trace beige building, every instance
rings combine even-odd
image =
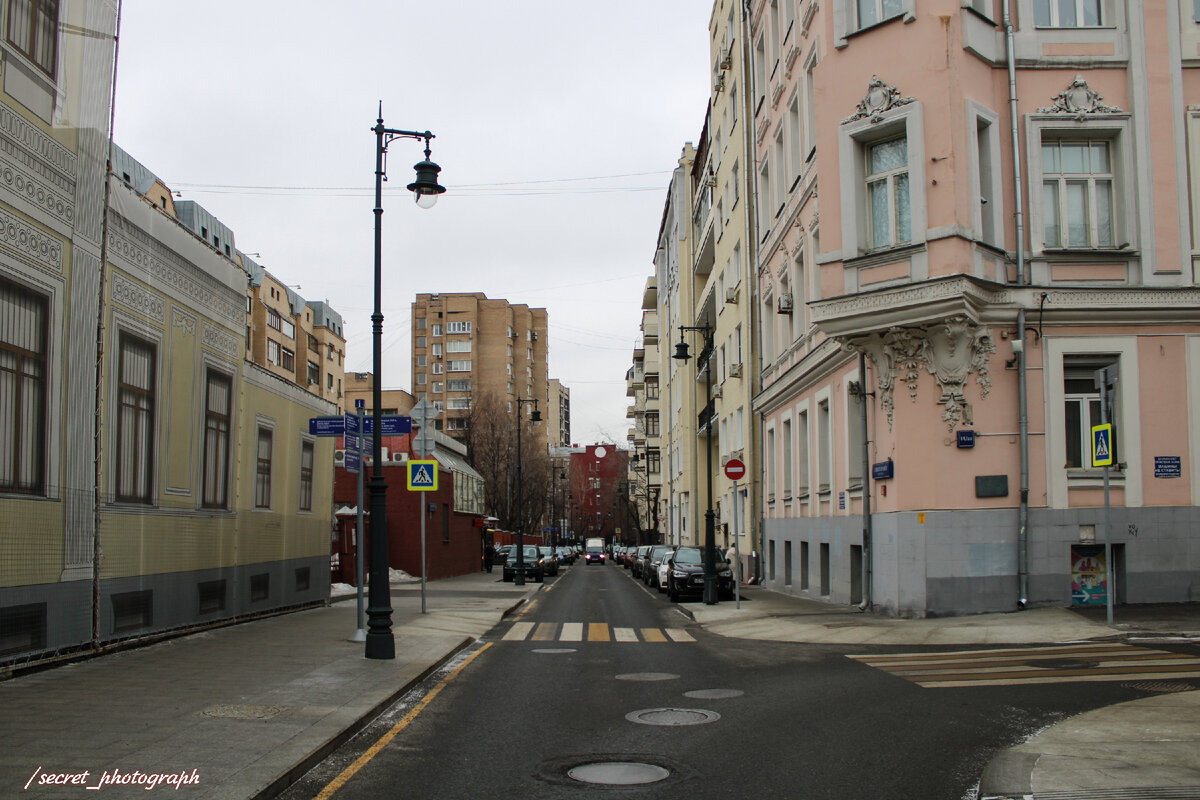
[[[567,447],[571,442],[570,390],[558,379],[549,379],[549,400],[543,413],[545,428],[551,446]]]
[[[353,414],[356,400],[363,399],[366,416],[371,415],[374,407],[373,396],[374,379],[372,374],[368,372],[361,373],[353,372],[345,375],[345,408]],[[415,398],[407,391],[396,389],[381,389],[381,413],[389,415],[408,415],[415,404]]]
[[[412,306],[412,393],[417,401],[426,398],[443,410],[436,426],[454,436],[466,429],[473,398],[492,394],[512,413],[516,413],[517,399],[536,399],[544,418],[549,400],[547,310],[490,298],[481,293],[418,294]],[[545,424],[536,427],[543,448],[549,438]],[[527,416],[533,407],[523,403]]]
[[[661,365],[658,318],[657,279],[651,276],[646,283],[643,294],[640,346],[634,348],[632,367],[627,375],[627,395],[633,402],[626,415],[633,421],[627,438],[632,452],[628,470],[629,501],[637,516],[641,533],[639,543],[656,543],[663,540],[663,531],[659,521],[665,521],[663,510],[666,502],[662,492],[662,427],[660,401],[661,395],[660,377]]]

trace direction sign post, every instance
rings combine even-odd
[[[1113,567],[1111,534],[1110,471],[1113,460],[1113,429],[1111,423],[1111,403],[1112,393],[1119,373],[1116,365],[1098,370],[1094,374],[1095,387],[1100,391],[1100,414],[1102,424],[1092,428],[1093,465],[1104,465],[1103,482],[1105,510],[1105,522],[1106,620],[1110,628],[1114,623],[1114,598],[1115,588]]]

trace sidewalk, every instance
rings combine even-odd
[[[1200,798],[1200,691],[1171,692],[1097,709],[1057,723],[1021,744],[999,753],[984,770],[979,785],[979,800],[1098,800],[1102,798],[1136,798],[1140,800]],[[1176,639],[1200,640],[1200,604],[1116,607],[1113,627],[1108,627],[1105,608],[1080,610],[1049,608],[957,618],[901,620],[838,605],[751,588],[745,590],[741,608],[731,601],[709,606],[693,602],[680,606],[709,631],[728,637],[846,645],[1006,646],[1117,639],[1148,646]],[[1200,681],[1173,681],[1176,689],[1186,682],[1200,689]]]
[[[132,772],[184,776],[180,797],[239,800],[276,793],[453,653],[482,635],[541,586],[516,587],[502,581],[498,571],[429,582],[426,589],[427,614],[421,615],[420,584],[392,585],[395,661],[363,659],[363,644],[346,641],[356,628],[354,596],[331,605],[212,630],[87,660],[0,682],[0,798],[86,798],[100,784],[105,772],[115,770],[137,782]],[[138,785],[103,786],[101,798],[149,797],[144,778]],[[74,776],[75,785],[37,786],[49,774]],[[174,796],[177,786],[165,782],[157,788]]]
[[[147,797],[145,779],[132,774],[171,775],[185,797],[242,799],[275,795],[440,663],[483,634],[543,586],[514,587],[494,571],[428,583],[427,614],[420,614],[420,583],[392,586],[397,659],[372,662],[362,657],[363,645],[347,641],[356,628],[354,596],[324,607],[201,632],[0,682],[0,797],[79,798],[113,772],[142,783],[103,787],[105,798]],[[982,776],[980,797],[1087,798],[1110,797],[1200,797],[1200,691],[1162,695],[1104,708],[1063,721],[997,756]],[[1087,640],[1200,635],[1200,605],[1118,609],[1115,627],[1068,609],[1039,609],[1017,613],[930,620],[901,620],[750,587],[741,603],[679,605],[707,630],[728,637],[848,645],[997,646]],[[47,775],[76,777],[76,785],[38,785]],[[1154,793],[1128,793],[1148,787],[1171,787]],[[1096,794],[1106,789],[1127,790],[1124,794]],[[156,787],[174,793],[174,782]]]

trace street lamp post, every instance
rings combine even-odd
[[[532,404],[533,408],[529,418],[532,423],[541,422],[541,415],[537,407],[538,399],[517,398],[517,515],[516,519],[517,549],[517,556],[516,573],[514,577],[514,585],[521,586],[525,585],[523,539],[523,483],[522,476],[523,470],[521,440],[521,434],[523,423],[521,411],[522,404]]]
[[[705,515],[705,539],[703,600],[705,604],[717,604],[718,594],[715,547],[715,516],[713,505],[712,435],[714,408],[708,415],[706,434],[706,455],[707,509]],[[705,350],[702,356],[707,355],[705,366],[705,386],[706,410],[712,401],[711,390],[713,343],[713,329],[709,324],[698,326],[680,326],[681,339],[677,344],[673,358],[685,362],[691,358],[687,344],[684,340],[684,331],[698,331],[703,333]]]
[[[382,400],[381,391],[382,329],[383,317],[381,308],[382,256],[382,184],[385,179],[385,156],[389,143],[395,139],[423,139],[425,143],[425,160],[415,165],[416,179],[406,187],[415,194],[417,204],[423,208],[430,208],[445,188],[439,185],[437,179],[440,167],[431,161],[429,142],[435,136],[429,131],[420,132],[391,129],[384,127],[380,102],[379,115],[373,130],[376,136],[375,203],[374,214],[374,308],[372,316],[373,334],[373,441],[372,445],[373,471],[369,486],[370,516],[371,525],[368,624],[365,645],[365,657],[373,659],[395,659],[395,644],[391,629],[392,608],[390,598],[389,565],[389,545],[386,503],[386,484],[382,469]]]

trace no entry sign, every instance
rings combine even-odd
[[[744,478],[746,473],[746,467],[743,461],[739,459],[730,459],[726,464],[724,468],[724,473],[727,478],[734,481],[738,481]]]

